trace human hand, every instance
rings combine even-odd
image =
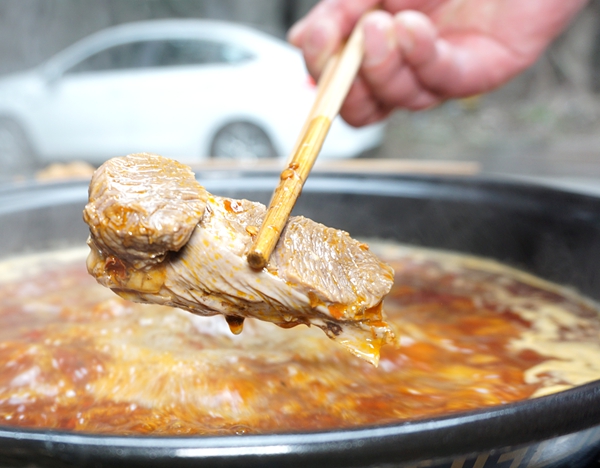
[[[360,17],[369,10],[378,6],[381,8],[366,14],[364,21],[365,55],[358,75],[339,114],[349,123],[358,127],[386,118],[394,108],[405,108],[413,110],[428,108],[450,98],[464,97],[489,91],[503,84],[532,64],[553,38],[559,34],[576,12],[586,4],[584,0],[323,0],[290,30],[288,37],[291,43],[302,49],[309,72],[317,80],[328,59],[348,36]]]

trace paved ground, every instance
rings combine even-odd
[[[600,193],[600,101],[596,96],[555,93],[549,97],[530,100],[505,102],[501,94],[487,96],[476,99],[449,102],[436,109],[417,113],[397,112],[390,119],[384,144],[373,156],[380,158],[399,158],[419,160],[470,161],[480,164],[482,173],[492,175],[507,175],[532,180],[549,181],[570,188],[583,188]]]

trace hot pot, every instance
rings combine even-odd
[[[453,467],[489,467],[594,466],[600,453],[600,380],[571,390],[541,398],[438,418],[351,430],[254,436],[200,437],[122,437],[0,427],[0,464],[4,466],[204,466]],[[355,237],[391,239],[410,244],[453,250],[493,258],[562,284],[571,286],[594,299],[600,299],[600,198],[529,185],[485,179],[386,175],[348,175],[318,172],[311,175],[294,212],[350,232]],[[87,197],[87,180],[61,183],[25,183],[0,188],[0,258],[85,243],[88,232],[80,216]],[[199,180],[214,194],[267,202],[277,181],[277,173],[199,171]]]

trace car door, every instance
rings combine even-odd
[[[151,66],[153,49],[156,45],[154,41],[138,41],[116,45],[99,51],[66,70],[61,76],[48,86],[46,99],[39,105],[37,118],[46,129],[39,144],[44,145],[44,152],[61,159],[80,158],[97,161],[132,151],[139,147],[140,135],[143,124],[138,118],[147,112],[147,97],[140,85],[152,71]]]
[[[153,73],[146,76],[140,84],[140,90],[147,98],[140,108],[145,110],[139,120],[143,125],[144,136],[139,143],[145,150],[184,160],[192,161],[197,159],[204,149],[202,143],[213,122],[222,118],[224,113],[229,113],[232,105],[239,102],[240,82],[243,78],[245,65],[252,60],[252,55],[241,47],[211,38],[169,38],[157,44],[154,56]]]
[[[201,150],[202,132],[229,104],[237,99],[239,74],[231,73],[232,67],[250,60],[252,56],[241,48],[222,42],[199,38],[171,38],[156,40],[140,41],[117,45],[96,53],[67,70],[53,86],[44,105],[40,106],[39,118],[47,122],[47,139],[42,143],[52,150],[44,151],[62,158],[85,158],[99,162],[111,156],[143,151],[160,153],[168,156],[196,158]]]

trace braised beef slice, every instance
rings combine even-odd
[[[353,239],[345,232],[330,228],[303,217],[292,217],[284,230],[267,267],[261,271],[254,271],[247,264],[246,256],[266,211],[264,205],[246,200],[236,200],[210,195],[195,179],[189,168],[175,161],[153,154],[136,154],[110,160],[98,169],[91,182],[89,202],[84,211],[84,218],[90,227],[88,270],[101,283],[123,297],[139,302],[156,303],[182,308],[198,315],[225,314],[234,333],[241,331],[243,319],[249,317],[272,322],[282,327],[290,327],[301,324],[314,325],[358,356],[377,365],[380,346],[394,341],[394,334],[382,317],[381,302],[393,284],[393,270],[371,253],[366,245]]]

